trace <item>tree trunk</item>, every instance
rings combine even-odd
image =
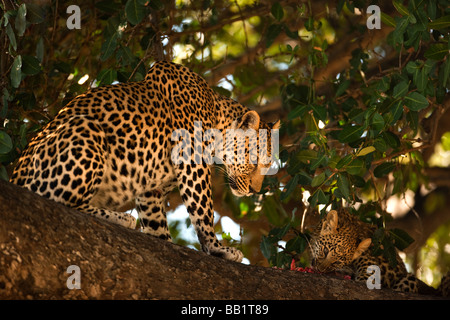
[[[0,299],[422,299],[435,297],[399,293],[386,289],[369,291],[365,284],[318,274],[308,274],[229,262],[194,250],[154,238],[135,230],[131,230],[85,215],[11,184],[0,181]],[[75,288],[79,279],[80,289]],[[70,266],[76,266],[74,271]]]

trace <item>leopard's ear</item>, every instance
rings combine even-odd
[[[279,119],[278,121],[274,122],[276,123],[270,124],[271,129],[278,130],[280,129],[281,125],[281,123]]]
[[[246,130],[248,129],[259,130],[260,120],[259,114],[255,111],[252,110],[247,112],[238,120],[238,129]]]
[[[322,228],[320,234],[322,235],[326,235],[333,234],[337,232],[338,220],[338,216],[337,211],[333,210],[327,214],[327,215],[324,221],[323,220]]]
[[[355,252],[354,253],[352,260],[354,260],[357,258],[368,249],[371,244],[371,238],[366,238],[368,239],[364,239],[358,246]]]

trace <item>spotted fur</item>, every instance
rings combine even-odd
[[[380,269],[382,287],[391,288],[398,291],[409,292],[418,292],[418,280],[412,275],[407,273],[405,265],[397,253],[397,265],[393,268],[383,256],[373,256],[370,249],[372,236],[375,228],[361,221],[356,217],[344,210],[339,212],[332,210],[327,215],[318,225],[313,234],[311,244],[311,252],[313,259],[312,263],[314,268],[321,272],[342,271],[347,272],[352,274],[356,280],[365,281],[373,274],[367,272],[367,268],[371,265],[377,265]]]
[[[239,250],[222,246],[215,236],[213,225],[213,208],[210,166],[204,161],[175,164],[171,160],[171,153],[178,143],[171,138],[175,129],[184,129],[191,134],[192,143],[199,142],[205,149],[209,144],[200,138],[194,126],[196,121],[201,124],[203,135],[207,129],[219,129],[223,134],[228,129],[278,129],[279,122],[273,126],[260,121],[259,115],[236,102],[213,91],[201,77],[183,66],[168,62],[156,62],[149,71],[144,81],[112,85],[96,88],[76,97],[32,140],[24,151],[11,178],[11,182],[86,213],[134,229],[136,222],[131,215],[121,212],[122,208],[131,202],[135,204],[143,232],[165,239],[171,240],[166,218],[165,207],[167,193],[177,187],[186,206],[204,252],[241,262],[243,256]],[[254,165],[248,162],[225,164],[233,193],[238,196],[249,195],[260,190],[263,178],[260,172],[262,165]]]

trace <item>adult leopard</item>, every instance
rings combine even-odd
[[[209,129],[216,129],[225,134],[226,129],[242,129],[241,134],[249,129],[266,129],[269,134],[263,138],[270,141],[270,129],[279,129],[279,121],[272,126],[261,121],[259,115],[233,100],[218,94],[210,88],[204,79],[184,66],[163,61],[154,63],[143,81],[105,86],[93,89],[76,97],[63,108],[28,145],[9,181],[87,214],[103,218],[126,227],[135,228],[136,220],[131,215],[120,211],[124,204],[134,201],[143,232],[167,240],[171,239],[166,218],[165,207],[167,194],[177,186],[196,231],[203,250],[209,254],[240,262],[244,256],[238,249],[222,246],[216,237],[213,227],[213,207],[210,165],[205,161],[184,161],[174,165],[172,151],[180,143],[171,133],[183,129],[190,134],[191,139],[182,140],[204,150],[211,146],[211,142],[201,136]],[[237,145],[234,149],[237,161],[224,161],[233,194],[239,196],[246,196],[260,191],[263,179],[262,171],[271,164],[267,161],[249,161],[249,139],[244,139],[246,148],[245,153],[237,152]],[[271,156],[270,142],[267,156]]]

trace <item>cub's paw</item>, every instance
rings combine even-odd
[[[227,247],[221,246],[219,247],[212,248],[208,251],[211,255],[223,258],[227,260],[238,262],[241,262],[243,258],[244,257],[242,252],[241,251],[237,249],[232,247]]]

